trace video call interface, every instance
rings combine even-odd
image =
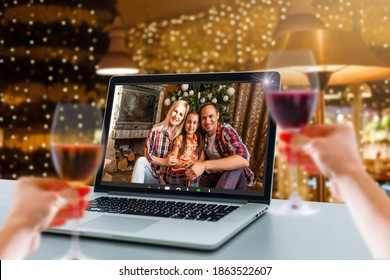
[[[264,194],[264,174],[267,144],[268,112],[265,103],[263,87],[261,83],[230,83],[186,84],[148,84],[140,85],[128,84],[116,85],[112,105],[111,115],[109,121],[109,127],[105,153],[105,163],[101,182],[106,185],[154,189],[169,191],[178,191],[240,194],[260,196]],[[188,174],[196,167],[203,166],[199,162],[210,160],[217,162],[221,159],[227,161],[240,162],[239,167],[235,169],[229,168],[217,170],[207,170],[200,174],[192,174],[191,181]],[[167,132],[167,126],[176,128],[176,135]],[[153,163],[156,158],[163,159],[163,164]],[[189,104],[189,110],[185,109],[185,103]]]

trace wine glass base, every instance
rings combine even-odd
[[[70,249],[65,255],[58,258],[60,260],[91,260],[93,259],[87,256],[79,249],[78,250]]]
[[[319,211],[319,209],[309,205],[306,203],[299,201],[287,201],[282,205],[278,207],[271,207],[269,211],[270,213],[278,215],[284,215],[307,216],[317,214]]]

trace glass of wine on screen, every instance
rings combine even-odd
[[[87,186],[93,177],[102,160],[101,131],[102,133],[102,115],[99,107],[81,104],[65,104],[61,103],[57,105],[54,115],[51,132],[51,149],[52,159],[56,170],[59,176],[74,188]],[[79,239],[78,235],[75,231],[72,236],[70,251],[62,259],[87,259],[82,253],[79,246]],[[75,227],[77,227],[78,221],[76,220]]]
[[[296,133],[308,124],[316,109],[319,86],[318,74],[313,53],[309,50],[289,50],[285,51],[272,52],[268,55],[267,64],[267,68],[278,71],[281,75],[281,91],[266,91],[266,100],[271,116],[280,128],[291,133]],[[276,213],[290,215],[309,215],[317,213],[317,209],[302,201],[298,193],[297,166],[292,164],[290,167],[291,179],[289,182],[291,185],[291,192],[288,201],[281,208],[274,211]],[[291,158],[295,155],[290,154]]]

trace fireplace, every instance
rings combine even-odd
[[[122,168],[118,169],[118,156],[125,151],[128,153],[132,153],[137,156],[143,155],[143,149],[144,143],[149,132],[153,125],[160,122],[163,99],[166,87],[161,85],[123,85],[116,88],[108,140],[106,152],[106,158],[112,161],[106,168],[106,172],[112,174],[125,171]],[[128,169],[131,169],[131,162]]]
[[[148,132],[152,127],[156,123],[159,121],[159,116],[161,112],[161,105],[159,109],[160,95],[164,93],[161,89],[153,88],[142,86],[124,85],[122,89],[119,93],[119,104],[117,104],[117,111],[115,115],[115,122],[112,137],[115,139],[138,138],[142,138],[146,137]]]

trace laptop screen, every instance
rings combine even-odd
[[[275,125],[270,118],[265,101],[265,90],[278,90],[280,85],[280,74],[273,72],[243,72],[237,73],[184,74],[180,75],[152,75],[113,77],[110,82],[103,128],[103,139],[105,162],[95,179],[95,191],[102,191],[188,195],[229,198],[238,198],[269,201],[271,195],[274,159]]]

